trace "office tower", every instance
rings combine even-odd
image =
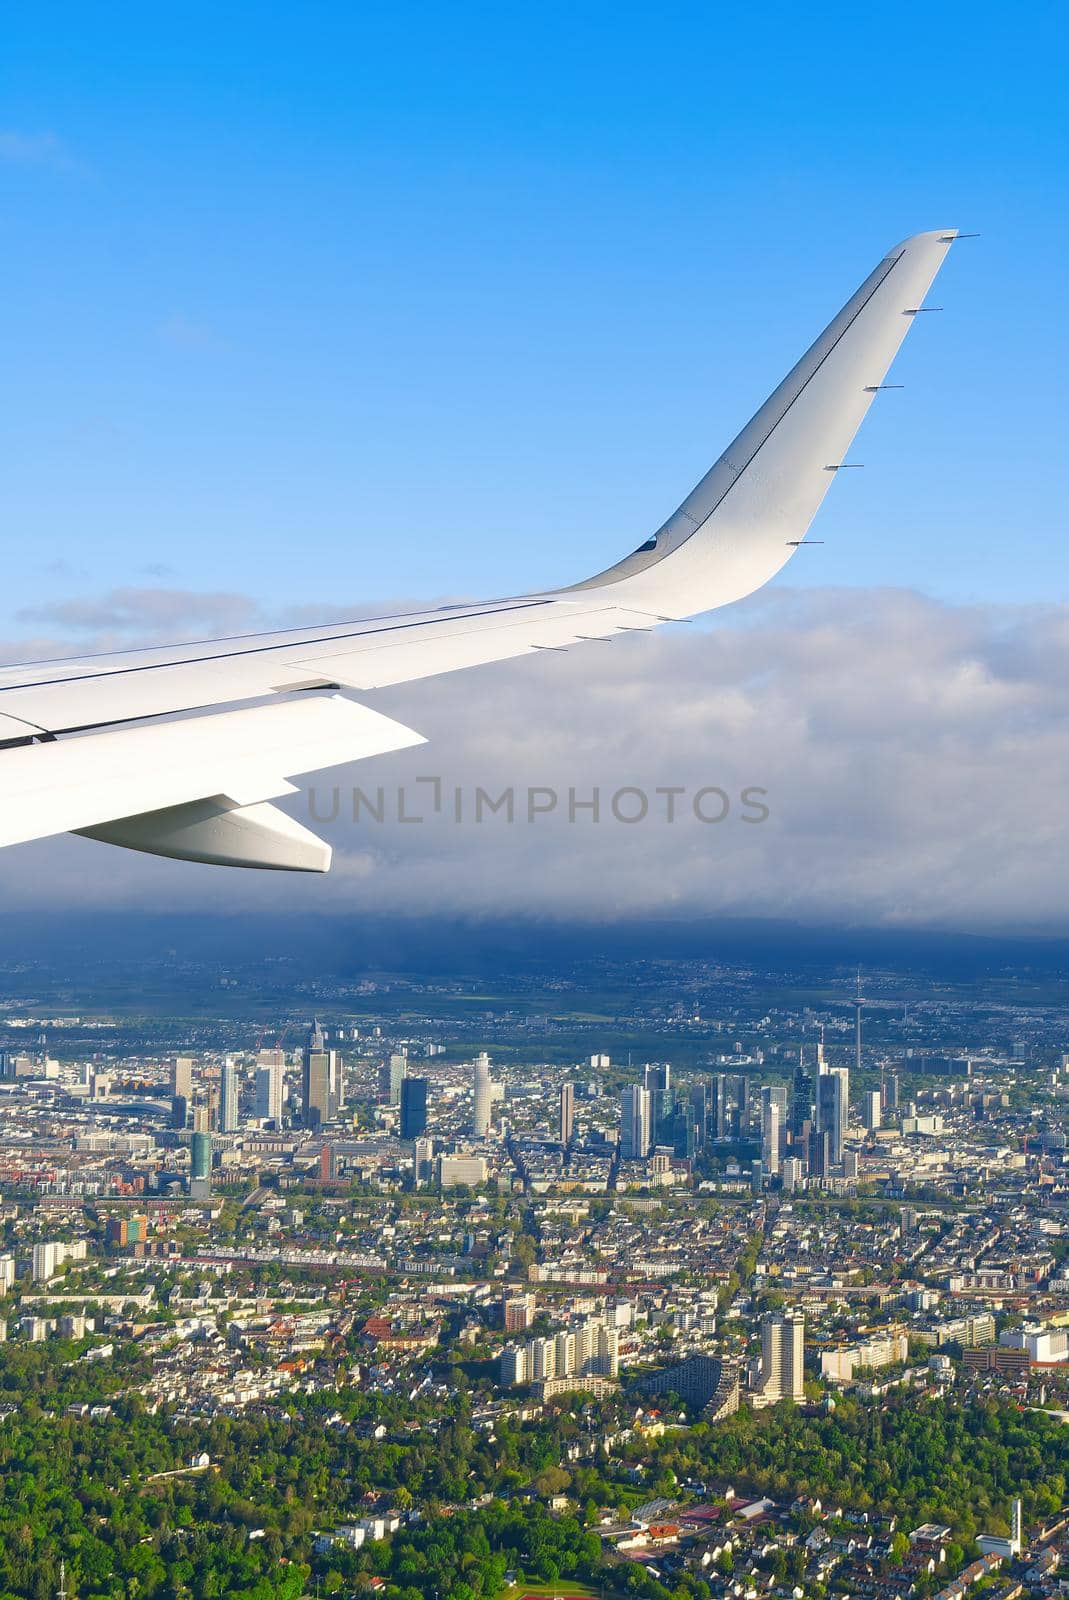
[[[707,1136],[709,1113],[708,1085],[703,1079],[692,1083],[690,1094],[691,1123],[694,1129],[696,1147],[699,1151],[704,1148]]]
[[[771,1087],[766,1086],[762,1090],[761,1160],[765,1175],[776,1175],[780,1172],[781,1154],[782,1106]]]
[[[798,1062],[793,1076],[791,1092],[790,1129],[792,1146],[803,1146],[813,1119],[813,1077],[806,1069],[804,1061],[804,1052],[800,1048]]]
[[[171,1066],[170,1089],[172,1098],[177,1097],[183,1097],[187,1102],[192,1099],[193,1071],[193,1058],[181,1056],[174,1058]]]
[[[189,1191],[192,1196],[204,1199],[210,1192],[212,1157],[212,1144],[211,1135],[207,1132],[194,1132],[191,1143],[191,1158]]]
[[[880,1128],[882,1121],[882,1106],[880,1090],[872,1090],[865,1093],[863,1105],[863,1117],[865,1130],[872,1133]]]
[[[305,1128],[316,1129],[331,1121],[336,1114],[340,1103],[337,1053],[327,1048],[322,1028],[316,1020],[302,1058],[302,1115]]]
[[[669,1125],[672,1109],[671,1069],[669,1063],[648,1064],[644,1065],[643,1086],[650,1096],[650,1143],[651,1147],[669,1137]]]
[[[755,1158],[750,1162],[751,1184],[751,1190],[754,1195],[759,1195],[763,1193],[765,1186],[765,1176],[762,1162],[760,1158]]]
[[[566,1082],[561,1085],[559,1100],[559,1138],[562,1145],[567,1146],[571,1143],[574,1129],[574,1083]]]
[[[762,1396],[771,1403],[786,1397],[800,1402],[804,1397],[804,1317],[799,1311],[783,1314],[770,1314],[763,1318],[761,1328],[762,1335],[761,1390]]]
[[[183,1129],[188,1125],[190,1107],[193,1095],[192,1078],[193,1059],[188,1057],[176,1057],[172,1062],[170,1071],[171,1109],[170,1126],[175,1129]]]
[[[258,1120],[270,1122],[277,1127],[281,1127],[283,1111],[283,1063],[281,1051],[261,1052],[255,1080],[255,1115]],[[277,1057],[272,1060],[264,1060],[266,1056]]]
[[[714,1139],[726,1139],[729,1135],[729,1113],[728,1080],[725,1074],[717,1074],[712,1081],[712,1104],[711,1113],[712,1131]]]
[[[828,1159],[831,1166],[838,1166],[841,1162],[848,1121],[849,1071],[845,1068],[827,1068],[817,1077],[817,1131],[828,1135]]]
[[[489,1055],[482,1051],[475,1060],[473,1082],[473,1130],[476,1137],[485,1138],[489,1134],[491,1122],[491,1084]]]
[[[405,1140],[415,1140],[423,1134],[427,1125],[428,1079],[421,1077],[406,1077],[402,1079],[400,1090],[400,1137]]]
[[[829,1175],[831,1168],[831,1141],[828,1133],[814,1128],[811,1132],[808,1145],[808,1164],[810,1176],[824,1177]]]
[[[195,1101],[191,1108],[190,1122],[194,1133],[206,1134],[210,1132],[212,1120],[212,1105],[210,1097],[206,1098],[202,1096]]]
[[[623,1159],[646,1159],[650,1150],[650,1092],[642,1086],[637,1084],[628,1086],[622,1091],[621,1102],[620,1154]]]
[[[856,1073],[860,1075],[862,1067],[862,1015],[864,1003],[861,992],[860,967],[857,973],[857,982],[856,993],[853,1003],[855,1010],[855,1060],[854,1064]]]
[[[892,1114],[898,1110],[900,1083],[897,1075],[888,1075],[881,1084],[882,1108]]]
[[[388,1102],[392,1107],[401,1105],[402,1087],[408,1068],[408,1057],[405,1051],[391,1053],[386,1071],[384,1087],[388,1096]]]
[[[819,1035],[816,1050],[817,1071],[818,1075],[824,1072],[826,1066],[825,1053],[825,1032],[824,1025],[820,1024]]]
[[[239,1090],[236,1066],[232,1058],[226,1056],[221,1071],[219,1105],[219,1131],[228,1134],[237,1131],[239,1124]]]

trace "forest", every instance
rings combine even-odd
[[[652,1439],[628,1432],[634,1413],[623,1400],[585,1403],[573,1397],[527,1424],[499,1416],[492,1432],[474,1425],[470,1398],[459,1388],[446,1407],[346,1391],[289,1398],[269,1414],[203,1419],[147,1410],[125,1386],[137,1375],[137,1356],[86,1368],[34,1347],[0,1347],[0,1600],[52,1600],[63,1559],[69,1593],[82,1600],[209,1600],[227,1593],[251,1600],[293,1600],[317,1586],[323,1594],[364,1590],[380,1579],[387,1600],[494,1600],[510,1571],[549,1585],[567,1577],[658,1600],[669,1594],[639,1563],[606,1562],[593,1528],[603,1507],[623,1516],[642,1499],[759,1491],[785,1502],[804,1491],[851,1510],[894,1512],[906,1528],[927,1520],[946,1522],[964,1545],[979,1531],[1004,1529],[1012,1495],[1024,1493],[1026,1519],[1041,1518],[1065,1500],[1067,1456],[1064,1427],[1051,1416],[1001,1403],[962,1405],[951,1399],[896,1399],[880,1410],[843,1397],[833,1411],[781,1405],[758,1414],[745,1410],[721,1424],[696,1423]],[[317,1551],[315,1536],[365,1512],[377,1500],[416,1517],[389,1539],[353,1551],[338,1543]],[[112,1414],[98,1418],[67,1413],[74,1401],[107,1398]],[[704,1582],[674,1579],[676,1600],[707,1600]],[[568,1514],[551,1515],[546,1500],[566,1495]],[[368,1419],[384,1423],[385,1438],[365,1438]],[[189,1468],[202,1451],[211,1458],[206,1471]],[[610,1454],[601,1443],[608,1432],[617,1435]]]

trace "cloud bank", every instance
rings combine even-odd
[[[321,824],[311,822],[307,792],[288,808],[334,842],[337,862],[329,879],[224,872],[166,863],[67,838],[0,853],[3,904],[234,911],[521,916],[583,921],[726,915],[901,928],[1069,930],[1069,827],[1063,790],[1069,767],[1069,608],[949,606],[914,593],[779,589],[698,625],[410,684],[364,698],[427,736],[428,746],[309,780]],[[267,620],[243,596],[195,596],[154,589],[56,608],[31,620],[49,625],[55,654],[80,646],[180,634],[186,620],[257,626]],[[476,789],[497,800],[511,789],[514,819],[485,805],[474,821]],[[534,820],[528,820],[528,790],[539,791]],[[596,821],[588,804],[597,790],[602,808]],[[763,790],[759,802],[743,805],[746,790]],[[365,796],[353,822],[353,788]]]

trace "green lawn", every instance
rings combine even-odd
[[[554,1600],[558,1595],[565,1600],[572,1600],[572,1597],[581,1597],[581,1600],[596,1600],[602,1590],[562,1576],[555,1584],[538,1584],[527,1580],[515,1588],[519,1595],[536,1597],[540,1600]]]

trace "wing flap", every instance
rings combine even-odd
[[[293,792],[288,777],[422,743],[422,736],[389,718],[339,696],[306,696],[277,703],[171,722],[119,729],[3,752],[4,795],[0,813],[0,846],[67,831],[79,831],[220,795],[241,808]]]

